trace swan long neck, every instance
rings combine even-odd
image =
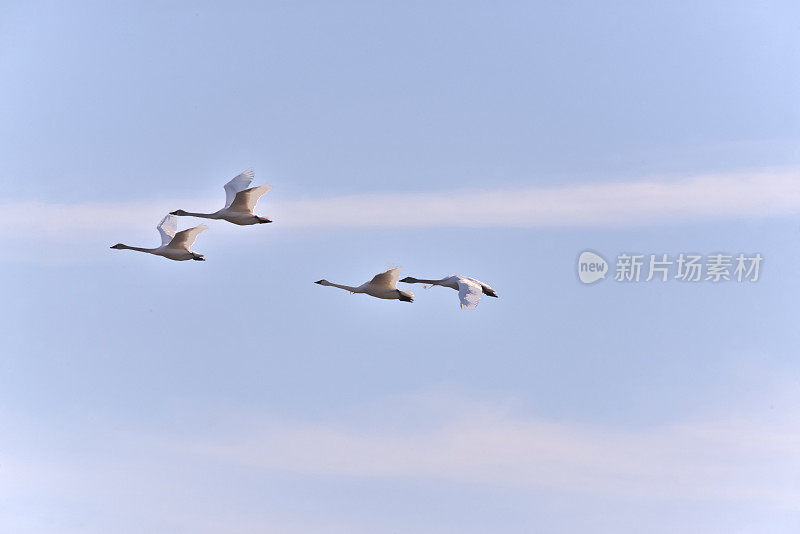
[[[418,279],[413,277],[407,277],[406,280],[409,280],[405,283],[418,283],[436,285],[440,285],[441,281],[441,280]]]
[[[346,290],[351,292],[352,293],[357,293],[361,292],[361,288],[360,287],[356,287],[339,284],[328,282],[330,286]]]
[[[200,218],[213,219],[219,219],[219,215],[218,212],[212,213],[203,213],[185,212],[185,216],[191,216]]]
[[[129,250],[131,250],[148,253],[152,253],[157,249],[149,248],[145,248],[126,245],[122,244],[122,248]]]

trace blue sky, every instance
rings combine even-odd
[[[798,334],[794,324],[800,207],[797,7],[792,3],[506,3],[283,3],[9,3],[0,4],[0,263],[4,281],[0,388],[0,530],[25,533],[210,532],[598,532],[789,533],[799,528]],[[613,261],[618,253],[762,253],[764,261],[758,283],[578,283],[574,261],[587,248]],[[247,229],[213,221],[193,246],[208,262],[181,262],[107,249],[114,242],[153,247],[159,240],[154,226],[169,209],[210,210],[223,206],[222,184],[249,166],[272,188],[256,210],[276,223]],[[472,313],[459,310],[455,291],[414,286],[415,303],[382,301],[314,285],[316,279],[359,285],[389,263],[418,278],[471,275],[496,287],[501,299],[484,299]]]

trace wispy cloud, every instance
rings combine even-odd
[[[247,430],[234,431],[229,438],[179,444],[175,450],[224,463],[254,468],[336,476],[391,477],[426,479],[475,485],[516,487],[521,490],[552,490],[631,499],[668,499],[759,502],[796,510],[800,501],[800,487],[795,476],[800,470],[800,432],[787,422],[767,422],[744,418],[730,418],[684,422],[641,429],[618,429],[586,424],[567,423],[520,415],[488,404],[450,414],[433,424],[428,416],[429,429],[388,428],[323,424],[289,424],[267,417],[248,421]]]
[[[668,180],[648,180],[571,186],[438,192],[421,194],[389,194],[352,196],[291,203],[279,207],[278,212],[290,225],[305,226],[428,227],[526,227],[604,225],[645,225],[714,219],[759,217],[800,213],[800,171],[783,171],[735,175],[701,176]]]
[[[21,422],[11,422],[17,436],[6,440],[1,462],[4,481],[0,499],[64,503],[64,495],[78,495],[92,506],[84,511],[98,528],[127,514],[134,525],[150,520],[149,531],[175,531],[193,526],[223,523],[233,517],[231,505],[274,480],[360,479],[393,485],[399,480],[470,487],[474,492],[502,490],[523,495],[543,492],[624,503],[623,509],[643,503],[692,502],[708,505],[796,511],[800,502],[800,431],[796,428],[797,402],[785,400],[780,418],[773,411],[745,412],[737,410],[738,416],[705,416],[690,420],[634,428],[553,420],[520,412],[513,403],[472,399],[436,391],[372,405],[367,410],[315,421],[289,420],[273,414],[249,414],[228,410],[213,414],[214,428],[188,423],[189,429],[152,430],[132,429],[123,432],[83,435],[72,425],[60,435],[49,424],[47,446],[41,441],[43,427],[31,426],[26,439]],[[254,517],[238,532],[286,531],[291,524],[286,517]],[[376,531],[371,527],[327,529],[335,532]],[[115,509],[115,517],[97,517],[93,509],[102,510]],[[323,524],[309,525],[296,531],[324,532]],[[287,529],[276,528],[283,521]]]
[[[649,225],[711,220],[776,216],[800,213],[800,171],[792,169],[748,173],[563,186],[430,192],[426,193],[382,193],[277,202],[265,196],[259,209],[287,228],[338,227],[395,228],[432,227],[513,227]],[[0,238],[79,240],[91,236],[108,238],[111,231],[150,229],[168,211],[178,206],[196,209],[216,207],[218,202],[212,199],[177,199],[170,202],[127,202],[96,204],[57,204],[30,202],[0,204]]]

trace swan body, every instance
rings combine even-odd
[[[119,243],[109,248],[120,250],[131,250],[153,254],[177,261],[193,260],[200,261],[205,261],[204,256],[190,250],[197,236],[208,227],[202,225],[178,232],[177,229],[177,217],[171,214],[164,217],[157,227],[162,239],[162,246],[154,248],[133,247]]]
[[[407,277],[399,281],[406,283],[417,283],[428,284],[431,286],[441,286],[456,289],[459,293],[460,305],[462,309],[472,309],[476,308],[483,294],[488,296],[497,298],[498,296],[495,290],[486,284],[473,278],[460,275],[452,275],[437,280],[423,279],[419,279],[412,277]]]
[[[226,194],[226,203],[224,208],[212,213],[202,213],[188,212],[184,210],[176,210],[170,215],[199,217],[210,219],[221,219],[239,225],[249,225],[273,222],[271,220],[254,214],[254,210],[260,197],[270,190],[272,186],[264,185],[248,188],[254,179],[254,173],[252,169],[248,169],[235,177],[224,186]]]
[[[351,292],[351,294],[360,293],[366,294],[381,299],[395,299],[406,302],[413,302],[415,296],[410,292],[397,289],[396,286],[400,276],[400,267],[395,267],[376,275],[369,281],[359,286],[349,286],[333,283],[323,279],[314,283],[321,285],[340,288]]]

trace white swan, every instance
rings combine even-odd
[[[376,275],[369,281],[357,287],[343,285],[332,283],[324,279],[314,282],[317,284],[335,287],[349,291],[353,294],[356,293],[363,293],[377,298],[386,299],[397,299],[406,302],[413,302],[415,296],[410,292],[397,289],[396,287],[400,274],[400,267],[395,267]]]
[[[212,219],[221,219],[239,225],[249,225],[273,222],[268,218],[255,215],[253,211],[260,197],[270,190],[272,186],[266,185],[249,188],[248,187],[254,179],[254,173],[252,169],[248,169],[235,177],[224,186],[226,194],[226,202],[225,207],[213,213],[197,213],[180,210],[173,211],[170,215],[191,216]]]
[[[162,238],[162,246],[155,248],[149,248],[133,247],[119,243],[109,248],[121,250],[133,250],[152,254],[162,256],[169,259],[179,261],[190,260],[205,261],[204,256],[189,250],[200,233],[204,231],[207,227],[202,225],[177,232],[177,217],[171,214],[169,214],[162,219],[157,228]]]
[[[418,283],[442,286],[458,290],[462,309],[472,309],[476,308],[483,294],[493,297],[498,297],[495,290],[489,286],[473,278],[459,275],[453,275],[437,280],[419,279],[412,277],[407,277],[399,281],[406,283]]]

